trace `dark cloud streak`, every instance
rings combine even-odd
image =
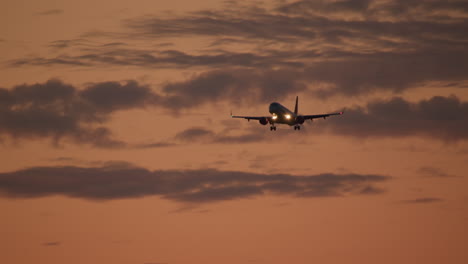
[[[402,203],[413,204],[426,204],[439,202],[443,201],[442,199],[434,197],[424,197],[422,198],[413,199],[407,200],[403,200]]]
[[[448,178],[457,177],[449,174],[441,170],[441,169],[429,166],[424,166],[418,169],[418,173],[425,177],[440,178]]]
[[[10,172],[0,173],[0,196],[14,198],[30,198],[57,195],[94,200],[107,200],[142,197],[147,196],[159,196],[166,199],[187,203],[203,203],[237,199],[260,196],[267,194],[292,196],[297,197],[323,197],[366,194],[374,194],[384,192],[376,184],[387,181],[389,177],[377,175],[344,174],[340,175],[329,173],[313,175],[296,176],[285,174],[265,174],[235,171],[220,171],[212,169],[188,170],[164,170],[150,171],[146,169],[125,164],[119,164],[90,168],[66,166],[62,167],[37,167]]]
[[[235,66],[260,68],[265,67],[269,68],[274,66],[295,67],[295,68],[304,67],[304,63],[296,60],[295,57],[304,58],[302,55],[309,57],[311,54],[293,54],[289,52],[279,52],[260,54],[256,54],[252,52],[234,52],[218,50],[204,54],[190,54],[177,50],[151,50],[125,49],[117,47],[124,44],[115,43],[114,45],[97,48],[95,47],[85,51],[81,51],[79,55],[69,55],[63,54],[53,57],[44,57],[36,56],[9,61],[9,65],[14,67],[27,66],[46,66],[48,67],[62,65],[88,67],[93,67],[106,65],[121,66],[131,66],[161,68],[173,68],[180,69],[192,67],[226,67]],[[67,41],[53,42],[50,46],[58,49],[65,48],[72,44],[73,40]]]

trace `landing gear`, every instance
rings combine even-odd
[[[294,128],[294,130],[300,130],[301,129],[300,125],[295,125]]]
[[[273,126],[270,127],[270,131],[276,131],[276,126],[271,125]]]

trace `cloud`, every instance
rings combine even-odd
[[[99,43],[83,38],[76,38],[74,39],[64,39],[51,41],[48,46],[49,47],[54,49],[58,49],[77,48],[83,50],[92,50],[98,48],[104,49],[109,48],[116,48],[121,46],[125,46],[126,44],[122,42],[111,42]]]
[[[57,246],[61,245],[61,242],[59,241],[54,241],[50,242],[45,242],[41,245],[49,247],[52,246]]]
[[[132,147],[141,149],[154,148],[159,148],[175,146],[177,145],[175,143],[167,142],[159,141],[161,142],[157,142],[143,143],[136,144]]]
[[[160,15],[146,16],[126,20],[125,23],[136,37],[156,38],[177,37],[207,37],[216,40],[222,39],[221,45],[231,40],[238,43],[240,39],[264,44],[279,43],[294,44],[300,48],[311,44],[319,47],[321,52],[337,51],[360,51],[361,55],[372,54],[376,51],[392,50],[409,51],[415,48],[422,49],[429,47],[454,47],[463,48],[463,42],[467,40],[466,35],[468,12],[466,3],[459,1],[406,1],[379,2],[375,1],[354,1],[297,1],[291,4],[280,4],[270,9],[260,7],[256,5],[232,5],[227,8],[204,10],[173,16],[164,16]]]
[[[50,139],[57,144],[65,139],[100,147],[124,147],[129,145],[113,138],[110,130],[102,125],[110,119],[112,114],[118,111],[148,107],[157,107],[175,111],[192,108],[211,103],[228,101],[233,104],[244,105],[251,103],[267,103],[272,101],[274,96],[286,97],[292,92],[296,94],[304,90],[304,85],[299,81],[290,81],[283,72],[265,71],[260,74],[243,70],[220,71],[199,75],[185,81],[165,83],[159,93],[153,92],[150,88],[135,81],[90,83],[81,89],[58,80],[50,80],[44,83],[19,85],[9,89],[0,89],[0,134],[7,135],[16,140],[29,138]],[[423,136],[449,142],[468,139],[468,103],[461,101],[455,96],[446,97],[436,96],[435,97],[417,102],[410,102],[398,97],[370,102],[365,107],[349,107],[342,118],[332,118],[320,124],[314,132],[319,131],[360,138],[377,137]],[[232,134],[227,130],[216,132],[200,127],[193,127],[174,135],[174,141],[190,142],[227,143],[248,143],[262,141],[266,135],[257,131],[249,131],[240,135]],[[177,144],[170,140],[146,143],[142,143],[131,146],[138,148],[165,147]],[[250,91],[248,96],[243,96],[246,90]],[[249,82],[254,82],[255,86],[249,86]]]
[[[271,140],[271,138],[268,138],[266,130],[262,131],[257,130],[253,131],[249,131],[245,133],[238,135],[232,135],[226,130],[219,132],[215,132],[211,130],[201,127],[193,127],[184,130],[180,132],[175,135],[174,140],[185,143],[209,143],[232,144],[257,143],[266,140]],[[275,135],[277,140],[286,134],[282,134],[280,135]]]
[[[358,138],[379,138],[383,137],[396,138],[414,136],[420,136],[448,142],[454,142],[468,139],[468,102],[461,101],[455,96],[444,97],[440,96],[435,96],[429,99],[413,102],[408,101],[400,97],[396,97],[386,100],[378,100],[370,102],[366,105],[345,108],[343,116],[330,118],[316,125],[307,122],[306,126],[313,126],[312,130],[304,130],[299,133],[306,133],[310,131],[314,133],[330,133],[341,136],[348,136]],[[264,140],[269,140],[267,129],[261,130],[248,130],[240,134],[231,134],[229,130],[217,132],[201,127],[192,127],[178,133],[173,139],[187,143],[193,142],[206,143],[245,143],[260,142]],[[435,168],[424,167],[419,170],[420,173],[442,177],[448,175]],[[294,131],[285,131],[275,134],[276,140],[284,136],[288,136]]]
[[[175,112],[196,107],[214,102],[232,100],[238,105],[250,102],[267,102],[273,99],[273,95],[287,96],[284,87],[289,92],[298,92],[305,88],[298,82],[289,82],[281,72],[267,71],[260,73],[253,73],[243,70],[234,70],[230,71],[219,71],[208,74],[202,74],[186,81],[168,83],[164,84],[160,93],[153,92],[150,87],[131,80],[124,82],[104,82],[87,84],[82,89],[55,79],[43,83],[18,85],[10,89],[0,89],[0,135],[6,135],[16,140],[27,139],[51,139],[56,145],[64,139],[73,141],[77,143],[84,143],[99,147],[125,147],[148,148],[173,146],[172,142],[162,141],[129,145],[124,142],[114,139],[111,132],[104,124],[110,119],[112,114],[118,111],[148,107],[147,106],[164,108]],[[263,137],[252,133],[240,136],[231,136],[225,133],[217,136],[215,142],[253,142]],[[251,89],[248,97],[243,96],[245,89]],[[257,86],[250,86],[247,82],[254,82]],[[188,135],[176,135],[181,138]]]
[[[403,200],[402,203],[415,204],[423,204],[434,203],[443,201],[442,199],[434,197],[423,197],[425,198],[420,198],[408,200]]]
[[[90,87],[79,92],[80,97],[93,106],[97,112],[107,113],[122,110],[135,108],[149,104],[151,104],[154,99],[154,95],[148,86],[143,86],[135,81],[129,81],[124,84],[117,82],[104,82],[92,84]]]
[[[193,127],[180,132],[175,136],[175,140],[176,139],[184,141],[195,141],[206,138],[210,138],[214,137],[215,133],[213,131],[199,127]]]
[[[281,70],[268,70],[252,71],[241,69],[229,69],[227,70],[218,70],[200,74],[190,79],[184,81],[167,83],[162,87],[163,97],[161,104],[169,108],[176,106],[179,108],[190,108],[202,104],[216,102],[222,100],[228,100],[237,104],[246,103],[269,103],[276,98],[298,93],[306,90],[305,84],[293,77],[298,75],[293,71]]]
[[[298,1],[291,4],[279,4],[271,10],[254,5],[232,5],[227,8],[218,10],[205,10],[184,15],[167,17],[149,16],[128,20],[127,24],[133,33],[152,38],[200,36],[211,38],[215,41],[222,37],[222,48],[230,38],[238,44],[240,39],[249,42],[254,41],[263,48],[255,50],[256,54],[272,57],[275,52],[288,54],[279,58],[291,61],[299,61],[305,66],[289,79],[299,78],[307,82],[323,82],[330,85],[331,89],[322,91],[317,95],[326,96],[337,94],[355,95],[382,89],[398,92],[428,81],[466,80],[468,67],[468,50],[466,44],[468,40],[465,33],[468,29],[468,13],[466,3],[459,1],[393,1],[389,3],[351,0],[353,1]],[[269,45],[264,43],[278,43]]]
[[[194,55],[175,50],[157,51],[119,49],[101,51],[87,52],[73,56],[62,54],[52,58],[40,57],[33,57],[17,59],[10,62],[10,66],[18,67],[27,65],[40,66],[70,66],[91,67],[104,65],[186,69],[187,68],[201,67],[207,70],[192,80],[193,83],[204,81],[207,76],[215,76],[221,73],[230,76],[230,83],[242,83],[250,87],[258,85],[259,78],[266,74],[280,74],[283,82],[309,84],[325,84],[328,88],[314,91],[316,96],[327,97],[339,94],[350,95],[359,95],[378,90],[389,90],[395,92],[399,92],[427,82],[436,81],[453,83],[467,79],[465,72],[468,70],[468,51],[455,50],[440,52],[440,50],[425,50],[409,52],[374,52],[370,54],[361,54],[357,52],[345,51],[331,51],[324,54],[320,51],[312,50],[292,51],[242,52],[218,51],[214,54],[206,54]],[[217,85],[223,85],[225,80],[219,79],[220,83],[209,83],[213,88]],[[54,46],[64,46],[69,44],[55,42]],[[228,68],[220,71],[220,67]]]
[[[447,173],[438,168],[433,167],[429,166],[424,166],[418,169],[418,173],[424,176],[425,177],[430,177],[443,178],[454,177],[454,175],[447,174]]]
[[[50,44],[56,48],[74,47],[74,51],[49,57],[43,56],[20,58],[11,62],[11,66],[47,66],[62,65],[89,67],[104,65],[186,69],[193,68],[206,70],[194,83],[219,74],[219,68],[239,68],[251,72],[252,78],[242,79],[244,74],[232,74],[230,83],[244,83],[248,86],[256,86],[258,80],[254,77],[269,71],[282,74],[282,80],[288,83],[321,84],[329,88],[316,91],[316,95],[322,97],[337,95],[358,95],[380,90],[399,92],[431,81],[451,83],[467,80],[468,62],[467,34],[468,28],[468,5],[462,1],[378,1],[356,0],[330,1],[314,1],[277,2],[272,8],[266,8],[257,3],[241,4],[232,2],[223,8],[203,10],[177,15],[148,15],[125,20],[126,31],[114,33],[99,32],[117,45],[97,45],[91,41],[95,36],[88,34],[79,39],[61,40]],[[207,39],[210,44],[206,48],[195,51],[147,49],[139,48],[138,44],[129,44],[136,39],[163,41],[195,37]],[[222,78],[219,84],[224,85]]]
[[[53,57],[32,56],[10,61],[9,65],[14,67],[27,66],[64,66],[62,65],[88,67],[112,65],[115,66],[131,66],[161,68],[171,68],[182,69],[192,67],[208,67],[212,68],[236,66],[261,68],[279,66],[301,68],[305,64],[291,57],[302,55],[300,54],[285,52],[274,52],[262,54],[257,54],[253,52],[234,52],[222,50],[212,51],[200,54],[191,54],[178,50],[149,50],[122,48],[125,43],[110,43],[106,45],[88,47],[80,51],[78,55],[68,55],[63,53]],[[62,49],[77,46],[91,46],[80,42],[87,42],[79,39],[77,40],[62,40],[53,42],[48,46],[58,49]],[[313,54],[304,54],[303,55],[309,57]]]
[[[316,95],[320,97],[326,97],[339,94],[350,95],[359,95],[381,90],[386,90],[394,92],[400,92],[422,84],[427,82],[438,81],[443,82],[467,80],[467,77],[465,73],[468,68],[468,64],[464,58],[468,59],[468,50],[463,52],[453,51],[446,51],[441,53],[439,50],[426,50],[421,52],[401,53],[378,53],[371,55],[334,61],[334,60],[317,63],[306,69],[308,80],[329,84],[329,88],[317,91]]]
[[[280,4],[276,9],[283,14],[298,15],[313,15],[327,17],[331,17],[336,20],[366,20],[388,22],[410,21],[439,22],[460,22],[468,16],[468,6],[464,0],[451,0],[447,1],[433,0],[420,1],[416,0],[409,0],[377,1],[365,0],[319,1],[302,0],[291,3]]]
[[[353,107],[346,109],[343,118],[335,119],[331,118],[317,126],[317,128],[327,130],[339,135],[350,136],[359,138],[376,137],[390,137],[421,136],[451,142],[468,139],[468,102],[461,101],[455,96],[444,97],[442,96],[435,96],[429,99],[416,102],[410,102],[400,97],[395,97],[388,100],[379,100],[368,103],[365,107]]]
[[[248,5],[232,4],[228,8],[204,10],[176,16],[144,16],[139,18],[129,19],[125,21],[128,26],[139,34],[143,33],[147,36],[203,36],[242,37],[249,39],[262,39],[280,41],[300,41],[305,39],[310,40],[320,38],[322,34],[332,31],[338,32],[349,31],[352,35],[359,36],[375,33],[377,38],[383,35],[392,36],[400,36],[406,39],[422,39],[435,40],[423,32],[430,32],[438,35],[443,33],[441,29],[449,29],[445,34],[452,34],[461,35],[465,20],[468,16],[468,5],[463,0],[453,1],[400,1],[382,2],[364,0],[324,1],[308,0],[276,5],[272,9],[260,7],[257,3]]]
[[[5,134],[15,139],[32,138],[49,138],[58,143],[63,139],[69,139],[79,143],[86,143],[100,147],[121,147],[125,145],[123,142],[113,139],[112,134],[108,128],[101,126],[102,123],[107,121],[112,113],[116,111],[143,107],[151,103],[153,95],[149,87],[141,85],[134,81],[129,81],[124,83],[112,82],[106,82],[90,84],[81,90],[71,85],[66,84],[59,80],[50,80],[44,83],[18,85],[10,89],[0,89],[0,134]]]
[[[377,184],[387,181],[389,177],[380,175],[342,174],[325,173],[321,174],[295,176],[287,174],[268,174],[234,171],[220,171],[213,169],[187,170],[159,170],[153,171],[123,163],[115,163],[93,168],[68,166],[58,167],[36,167],[9,172],[0,173],[0,195],[9,198],[30,198],[57,195],[93,200],[106,200],[143,197],[148,196],[158,196],[162,198],[185,203],[205,203],[261,196],[269,194],[274,195],[284,195],[296,197],[328,197],[350,195],[376,194],[384,191]]]

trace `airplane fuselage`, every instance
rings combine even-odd
[[[275,102],[272,102],[269,107],[269,111],[272,115],[273,116],[270,121],[272,123],[287,124],[291,126],[295,125],[297,124],[296,119],[296,115],[291,111],[290,110],[279,103]]]

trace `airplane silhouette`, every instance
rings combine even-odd
[[[231,114],[231,118],[241,118],[249,120],[258,120],[260,124],[265,125],[270,124],[270,131],[276,131],[276,128],[275,124],[286,124],[290,126],[294,126],[294,130],[300,130],[302,124],[307,120],[311,120],[319,118],[323,118],[325,119],[330,116],[337,115],[341,115],[344,113],[342,112],[313,115],[304,115],[298,114],[298,97],[297,95],[295,107],[293,112],[279,103],[275,102],[271,103],[269,107],[269,111],[271,114],[271,116],[236,116]]]

